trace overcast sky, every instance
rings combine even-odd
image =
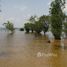
[[[49,8],[51,1],[52,0],[1,0],[0,3],[1,4],[0,9],[3,11],[1,12],[0,13],[0,27],[2,27],[2,24],[8,20],[12,21],[14,23],[15,27],[23,27],[24,23],[28,20],[31,15],[35,15],[40,16],[44,14],[44,15],[48,15],[49,13]],[[67,12],[67,3],[66,5],[65,12]]]

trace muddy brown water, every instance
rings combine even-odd
[[[56,47],[53,45],[61,45],[60,41],[55,41],[51,43],[46,42],[49,40],[44,36],[39,35],[41,36],[34,36],[36,35],[29,33],[31,34],[26,34],[23,32],[17,31],[13,34],[9,34],[6,32],[0,32],[0,67],[67,67],[67,48],[65,49],[66,48]],[[67,42],[66,38],[63,42],[63,43],[66,47],[67,44]]]

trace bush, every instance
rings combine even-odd
[[[25,22],[24,27],[25,30],[28,34],[30,30],[30,23],[26,23]]]
[[[49,26],[48,22],[49,24],[49,16],[44,15],[39,18],[39,22],[43,23],[42,24],[44,35],[46,31],[47,33]]]
[[[24,28],[20,28],[20,31],[24,31]]]
[[[64,14],[62,8],[64,7],[65,1],[63,0],[54,0],[51,4],[50,12],[51,16],[51,30],[56,40],[57,39],[61,39],[62,28],[62,24],[64,20]]]
[[[42,31],[43,27],[42,28],[42,23],[38,21],[36,21],[35,24],[34,28],[35,32],[39,33],[38,34]]]
[[[14,27],[13,23],[12,23],[9,21],[6,22],[8,23],[4,23],[5,26],[7,30],[8,30],[12,32],[14,31]]]
[[[30,23],[30,30],[33,34],[34,28],[34,24],[32,23]]]

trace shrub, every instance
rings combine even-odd
[[[35,32],[39,33],[38,34],[42,31],[43,27],[42,28],[42,23],[38,21],[36,21],[35,24],[34,28]]]
[[[12,32],[14,31],[14,27],[13,23],[12,23],[9,21],[6,22],[8,23],[4,23],[5,26],[7,30],[8,30]]]
[[[26,23],[25,22],[24,27],[25,30],[28,34],[30,30],[30,23]]]
[[[24,31],[24,28],[20,28],[20,31]]]

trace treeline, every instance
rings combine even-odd
[[[24,24],[24,27],[19,29],[20,31],[24,31],[25,29],[26,33],[33,32],[31,33],[36,32],[37,34],[41,34],[39,33],[43,31],[45,35],[45,31],[46,33],[49,29],[50,28],[55,29],[53,28],[51,26],[51,16],[42,15],[44,16],[40,16],[38,19],[36,16],[31,16],[28,21],[28,22]],[[13,33],[15,29],[14,24],[12,22],[8,21],[7,22],[3,24],[7,30],[12,32]],[[67,22],[65,22],[67,21],[63,22],[63,26],[62,24],[63,28],[62,32],[65,32],[66,37],[67,35]],[[56,31],[54,30],[55,33],[58,38],[58,35],[56,34],[59,33],[59,31],[57,31],[57,33],[56,32]],[[58,29],[58,26],[55,24],[54,28],[56,25],[56,29]],[[65,16],[65,19],[67,19],[67,16]],[[54,26],[54,23],[53,24]],[[59,23],[58,24],[59,26]],[[59,28],[59,30],[60,30],[60,29]],[[51,30],[50,29],[50,31],[51,31]]]
[[[35,32],[39,34],[42,30],[44,33],[48,31],[49,25],[49,16],[46,16],[44,15],[38,18],[35,16],[31,16],[28,22],[24,24],[24,28],[27,33],[29,33],[31,30],[32,33]]]
[[[32,34],[34,32],[36,32],[38,35],[42,30],[44,33],[48,31],[49,28],[51,28],[51,31],[55,38],[56,39],[61,39],[62,32],[66,32],[65,33],[67,37],[67,21],[64,20],[67,19],[67,17],[63,11],[65,7],[65,0],[53,0],[51,4],[50,11],[49,10],[50,16],[48,16],[44,15],[38,18],[35,16],[31,16],[27,23],[24,24],[24,29],[22,28],[19,30],[24,30],[25,28],[25,30],[28,34],[31,30]],[[8,30],[13,31],[14,29],[14,27],[12,23],[10,22],[9,22],[5,24],[5,26]]]

